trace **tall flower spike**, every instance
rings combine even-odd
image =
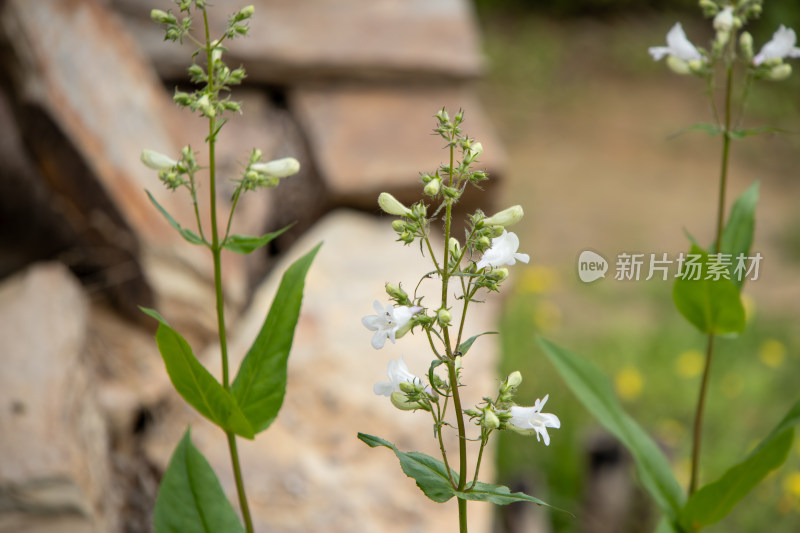
[[[795,46],[797,38],[794,30],[781,25],[778,30],[774,33],[772,39],[763,46],[759,52],[753,59],[753,65],[758,66],[765,62],[778,59],[791,58],[800,58],[800,48]]]
[[[376,349],[381,349],[384,345],[387,338],[395,343],[397,332],[407,324],[416,313],[420,312],[422,308],[417,306],[413,307],[403,306],[394,307],[390,304],[383,308],[379,302],[375,301],[373,305],[376,314],[362,317],[362,324],[368,329],[375,332],[371,341],[372,346]]]
[[[517,260],[527,264],[531,257],[527,254],[518,253],[519,243],[519,239],[515,233],[504,230],[501,236],[492,239],[491,247],[485,252],[476,266],[478,270],[487,267],[500,267],[506,265],[514,265]]]
[[[508,422],[510,425],[510,429],[522,434],[537,434],[537,441],[541,440],[549,447],[550,438],[546,428],[551,428],[556,429],[560,428],[560,419],[554,414],[541,412],[549,397],[547,394],[543,399],[537,399],[533,407],[529,407],[511,406],[510,411],[511,417]]]

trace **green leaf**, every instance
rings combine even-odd
[[[228,236],[223,243],[223,248],[236,253],[245,254],[249,254],[258,249],[264,246],[292,227],[292,224],[279,230],[259,237],[235,234]]]
[[[508,487],[500,485],[494,485],[480,482],[476,482],[475,485],[466,491],[454,491],[457,498],[474,501],[484,501],[500,505],[506,505],[516,502],[529,502],[548,507],[570,514],[566,511],[553,507],[539,499],[521,492],[516,492],[512,493]]]
[[[427,497],[438,503],[446,502],[456,494],[452,486],[445,465],[440,461],[420,452],[401,452],[391,443],[381,438],[358,432],[358,438],[371,447],[383,446],[392,450],[399,460],[404,473],[415,480],[417,485]],[[451,468],[449,473],[456,484],[460,476]]]
[[[712,124],[704,123],[698,123],[687,127],[669,136],[669,138],[674,138],[679,136],[687,132],[692,131],[703,131],[713,136],[718,135],[723,131],[717,126]]]
[[[312,262],[322,243],[291,265],[284,274],[266,319],[256,339],[243,360],[232,386],[231,391],[256,433],[267,429],[279,412],[284,398],[287,378],[287,361],[292,344],[296,325],[298,320],[303,293],[305,277]]]
[[[471,337],[462,343],[458,347],[458,351],[462,356],[465,355],[472,345],[480,336],[490,334],[498,334],[498,332],[483,332],[485,333],[478,334]]]
[[[172,227],[176,229],[183,237],[189,243],[197,245],[202,244],[208,245],[207,242],[193,231],[182,227],[166,210],[158,203],[149,191],[146,192],[150,200],[160,213],[162,214]]]
[[[201,452],[192,445],[189,428],[175,450],[159,487],[154,513],[155,533],[209,533],[226,532],[235,533],[244,532],[244,528],[226,496],[213,470]]]
[[[708,270],[709,256],[705,251],[693,245],[689,254],[699,256],[700,279],[677,278],[673,288],[673,299],[678,310],[686,319],[703,333],[724,335],[741,333],[744,329],[746,324],[744,308],[741,301],[739,289],[734,282],[723,277],[716,279],[706,279]],[[686,270],[687,276],[691,273]]]
[[[629,450],[634,459],[639,477],[644,487],[651,495],[669,521],[675,523],[685,500],[685,496],[671,469],[670,464],[658,446],[649,436],[618,404],[609,380],[597,367],[588,360],[580,357],[543,339],[538,339],[545,353],[556,368],[568,386],[589,412]]]
[[[789,133],[787,130],[766,126],[749,129],[741,129],[733,130],[728,133],[729,138],[736,140],[750,136],[768,133],[779,133],[784,134]]]
[[[729,469],[717,480],[702,487],[691,496],[684,509],[682,519],[686,527],[695,530],[716,523],[729,514],[735,505],[742,499],[772,471],[784,463],[792,446],[795,425],[800,421],[800,401],[798,401],[778,425],[743,461]]]
[[[747,258],[752,244],[755,224],[755,211],[759,195],[759,182],[755,183],[739,196],[733,205],[727,222],[722,233],[720,249],[721,253],[730,254],[732,261],[729,269],[731,281],[740,289],[745,280],[744,274],[737,276],[735,272],[737,261],[737,257],[741,254]]]
[[[159,325],[156,335],[157,344],[165,364],[169,376],[175,388],[181,396],[201,414],[220,427],[249,439],[255,438],[252,426],[232,396],[206,369],[196,358],[186,340],[166,323],[166,321],[156,310],[141,308],[143,312],[159,321]]]

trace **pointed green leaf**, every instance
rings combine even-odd
[[[154,513],[154,521],[155,533],[216,533],[220,532],[243,533],[244,529],[237,515],[227,498],[213,470],[203,455],[191,443],[190,431],[188,428],[175,450],[159,487]]]
[[[457,498],[474,501],[484,501],[500,505],[506,505],[516,502],[527,502],[534,503],[541,506],[545,506],[571,515],[571,513],[554,507],[539,499],[521,492],[516,492],[512,493],[508,487],[500,485],[494,485],[480,482],[476,482],[474,486],[466,491],[454,491]]]
[[[703,131],[713,136],[720,134],[723,131],[717,126],[712,124],[704,123],[698,123],[687,127],[669,136],[669,138],[674,138],[684,134],[685,133],[691,131]]]
[[[686,319],[703,333],[710,334],[737,334],[743,331],[746,324],[744,308],[741,301],[739,289],[732,280],[722,277],[715,279],[707,279],[709,270],[709,254],[693,244],[689,255],[699,257],[698,264],[700,270],[699,279],[690,279],[693,274],[686,270],[686,278],[681,277],[677,278],[673,287],[673,299],[678,310]],[[683,269],[687,269],[686,263]]]
[[[169,376],[175,388],[181,396],[201,414],[220,427],[249,439],[254,439],[253,428],[234,399],[195,357],[187,341],[177,332],[168,325],[164,318],[154,310],[141,308],[143,312],[159,321],[159,325],[156,335],[157,344],[165,364]]]
[[[571,390],[591,414],[629,450],[634,459],[639,477],[644,487],[651,495],[669,521],[675,523],[685,500],[685,496],[671,469],[670,464],[658,446],[650,437],[620,406],[616,399],[610,381],[597,367],[588,360],[580,357],[543,339],[538,339],[545,353]]]
[[[287,361],[292,344],[295,328],[298,320],[303,293],[305,278],[313,260],[322,243],[292,264],[284,274],[264,324],[250,349],[243,360],[232,386],[231,391],[256,433],[266,430],[277,415],[284,399],[287,377]]]
[[[730,138],[735,140],[740,139],[751,136],[767,133],[790,133],[786,130],[781,129],[773,127],[764,126],[756,128],[748,129],[739,129],[730,131],[728,135]]]
[[[744,273],[736,275],[737,258],[741,255],[748,257],[753,239],[755,223],[755,211],[759,195],[759,182],[755,183],[739,196],[733,205],[727,222],[722,233],[720,249],[721,253],[730,254],[732,261],[729,271],[731,280],[740,289],[744,282]]]
[[[236,253],[245,254],[249,254],[258,249],[264,246],[292,227],[292,224],[274,232],[263,235],[259,237],[235,234],[227,237],[223,243],[223,248]]]
[[[792,445],[794,434],[794,426],[800,422],[800,401],[798,401],[778,425],[743,461],[726,471],[718,480],[702,487],[691,496],[683,511],[683,523],[693,531],[715,523],[727,516],[736,504],[742,499],[772,471],[785,462]]]
[[[175,228],[183,237],[186,241],[192,244],[209,244],[193,231],[182,227],[155,199],[149,191],[146,192],[150,200],[157,209],[165,218],[173,228]]]
[[[485,333],[478,334],[471,337],[459,345],[458,351],[462,356],[465,355],[472,345],[480,336],[490,334],[496,334],[499,332],[483,332]]]
[[[391,443],[381,438],[358,432],[358,438],[371,447],[383,446],[392,450],[399,460],[404,473],[415,480],[417,485],[428,498],[438,503],[446,502],[454,496],[455,492],[448,476],[446,466],[440,461],[420,452],[401,452]],[[458,474],[450,468],[450,473],[454,482],[458,482]]]

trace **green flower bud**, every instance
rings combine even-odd
[[[457,259],[461,254],[461,247],[459,242],[456,238],[452,237],[449,240],[448,246],[449,254],[453,257]]]
[[[427,217],[427,208],[422,202],[418,202],[412,206],[412,213],[415,218],[420,219]]]
[[[509,272],[507,268],[495,268],[486,274],[486,277],[496,282],[504,281],[508,276]]]
[[[510,226],[519,222],[523,217],[524,213],[522,207],[519,205],[514,205],[490,217],[483,220],[484,225],[493,226]]]
[[[784,63],[782,63],[775,66],[770,69],[767,75],[767,79],[774,81],[781,81],[787,79],[791,75],[792,71],[791,65]]]
[[[449,122],[449,116],[447,112],[444,107],[435,115],[434,115],[439,121],[439,122],[443,124]]]
[[[472,143],[468,150],[468,155],[470,160],[474,160],[478,158],[483,152],[483,147],[480,142]]]
[[[378,196],[378,205],[387,214],[398,216],[410,216],[413,212],[405,206],[389,193],[383,192]]]
[[[403,231],[399,236],[399,240],[407,244],[414,242],[415,238],[414,234],[408,231]]]
[[[488,248],[491,246],[491,242],[489,238],[486,236],[482,236],[478,241],[478,245],[483,248]]]
[[[460,195],[458,188],[447,186],[442,186],[442,192],[444,196],[450,199],[458,199]]]
[[[397,232],[402,232],[406,231],[407,225],[405,221],[403,220],[397,219],[399,220],[394,220],[392,223],[392,228]]]
[[[450,324],[452,317],[451,313],[447,309],[441,308],[437,313],[437,319],[441,327],[443,327]]]
[[[244,20],[249,18],[253,16],[255,9],[253,5],[248,5],[243,8],[239,11],[238,16],[239,20]]]
[[[522,381],[522,377],[520,371],[514,371],[508,376],[503,388],[506,390],[519,387]]]
[[[430,407],[419,401],[409,401],[406,395],[400,392],[393,392],[390,397],[391,403],[397,408],[405,411],[421,409],[423,410],[430,411]]]
[[[152,9],[150,15],[151,19],[155,22],[161,24],[176,24],[177,20],[174,15],[171,14],[158,9]]]
[[[753,46],[753,38],[750,33],[745,31],[741,35],[739,40],[739,44],[742,56],[746,63],[750,63],[752,60],[754,55]]]
[[[394,285],[387,283],[385,286],[385,290],[389,296],[403,302],[408,302],[408,294],[398,285]]]
[[[263,163],[252,163],[249,168],[260,175],[269,178],[285,178],[299,172],[300,168],[300,164],[294,157],[287,157]]]
[[[681,75],[685,75],[691,73],[689,63],[673,55],[669,55],[666,60],[667,66],[674,72]]]
[[[401,381],[398,385],[401,391],[406,394],[411,394],[419,392],[418,387],[414,384],[410,382],[406,381]]]
[[[472,409],[468,409],[463,411],[464,413],[465,414],[471,418],[475,418],[481,416],[481,414],[479,411]]]
[[[500,424],[500,420],[491,408],[488,407],[483,410],[483,417],[481,423],[483,428],[490,431],[499,428]]]
[[[435,196],[439,193],[441,184],[441,180],[434,178],[426,184],[423,190],[424,194],[431,196]]]
[[[142,151],[140,158],[143,164],[154,170],[167,170],[176,166],[178,162],[165,155],[150,149],[146,149]]]

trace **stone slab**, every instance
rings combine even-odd
[[[483,61],[479,46],[479,32],[472,7],[466,0],[309,0],[301,2],[282,0],[249,0],[255,7],[255,15],[251,20],[249,36],[230,46],[231,61],[244,63],[252,80],[269,83],[281,83],[332,78],[408,78],[471,79],[482,73]],[[163,31],[148,18],[151,7],[169,8],[169,3],[164,1],[162,6],[141,3],[135,0],[115,0],[114,4],[124,13],[128,24],[162,76],[168,79],[186,78],[186,66],[176,48],[163,44]],[[227,24],[227,17],[247,3],[236,0],[217,0],[209,13],[209,24],[213,35],[222,34]]]
[[[0,374],[0,530],[8,524],[33,523],[47,525],[49,531],[62,522],[80,524],[78,531],[99,531],[114,527],[113,515],[109,511],[111,487],[106,429],[94,393],[91,370],[83,356],[87,325],[87,301],[77,281],[63,265],[51,263],[36,266],[3,282],[0,288],[0,344],[3,348],[3,364],[9,371]],[[27,531],[26,527],[17,525],[15,531]]]
[[[390,191],[404,201],[416,201],[421,195],[419,172],[435,172],[449,157],[442,138],[431,133],[437,125],[434,115],[444,106],[452,116],[460,108],[465,110],[464,132],[482,142],[485,151],[477,167],[486,169],[494,180],[502,176],[506,158],[502,145],[471,88],[463,85],[393,87],[358,85],[327,85],[315,87],[298,88],[291,93],[290,104],[308,137],[310,146],[331,195],[341,203],[375,209],[375,199],[381,191]],[[472,188],[468,188],[464,202],[474,201]]]

